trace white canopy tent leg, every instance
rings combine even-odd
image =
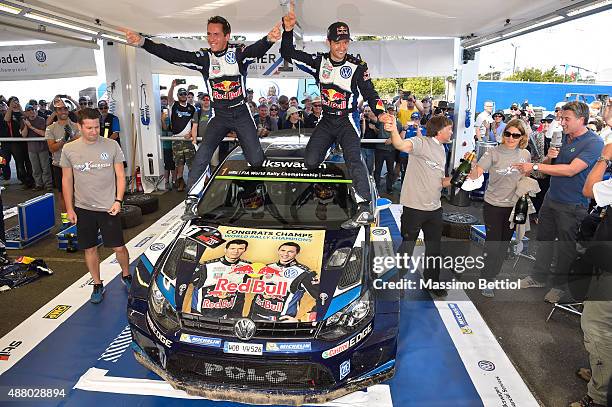
[[[155,185],[153,180],[160,176],[160,170],[163,166],[161,159],[161,147],[159,139],[161,132],[161,126],[159,108],[159,86],[157,80],[154,80],[151,70],[151,58],[145,51],[111,41],[104,41],[104,51],[105,69],[108,87],[114,82],[113,98],[115,102],[115,114],[119,119],[121,127],[121,145],[127,161],[126,175],[131,175],[134,171],[133,165],[140,167],[143,186],[145,192],[150,192]],[[142,83],[148,98],[150,123],[145,126],[141,121],[141,101]],[[134,128],[137,134],[137,144],[134,152]]]
[[[466,152],[471,151],[475,148],[474,136],[475,132],[474,128],[478,82],[479,53],[476,52],[474,60],[463,61],[463,49],[460,47],[457,73],[454,116],[455,130],[454,128],[455,139],[451,158],[452,168],[456,168]],[[468,108],[470,112],[470,126],[466,128],[466,111]],[[466,89],[469,84],[471,91],[468,104],[468,93]]]

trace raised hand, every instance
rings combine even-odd
[[[272,29],[269,33],[268,32],[267,38],[269,42],[276,42],[280,40],[282,35],[281,32],[281,24],[279,21]]]
[[[141,45],[142,37],[142,36],[136,33],[126,29],[121,29],[125,34],[126,35],[126,39],[130,45],[137,46]]]
[[[285,31],[292,31],[296,23],[295,8],[295,4],[294,0],[290,0],[290,7],[289,11],[283,18],[283,22],[285,29]]]

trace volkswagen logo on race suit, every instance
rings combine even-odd
[[[347,79],[351,77],[352,73],[352,68],[348,66],[343,66],[340,70],[340,74],[342,78]]]
[[[247,341],[251,339],[254,335],[256,330],[256,326],[254,322],[250,319],[246,318],[241,318],[235,323],[234,327],[234,331],[237,337],[242,340]]]
[[[225,56],[225,59],[228,64],[235,64],[236,62],[236,56],[234,52],[229,50]]]

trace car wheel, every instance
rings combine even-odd
[[[150,194],[142,193],[138,193],[136,194],[126,194],[124,198],[124,204],[138,206],[141,210],[143,215],[151,213],[156,211],[159,207],[159,198]]]
[[[461,239],[468,240],[470,237],[471,226],[478,223],[480,221],[474,216],[469,214],[450,212],[448,213],[443,213],[442,217],[443,221],[443,227],[442,234],[445,236],[457,239]]]
[[[137,206],[131,205],[123,205],[120,212],[122,228],[125,229],[133,227],[139,225],[143,222],[141,209]]]

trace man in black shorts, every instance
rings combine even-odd
[[[78,125],[81,137],[63,147],[60,162],[63,171],[62,178],[63,195],[69,220],[77,226],[79,247],[85,251],[85,259],[87,267],[93,279],[94,286],[90,301],[97,304],[103,300],[104,289],[100,274],[100,265],[97,249],[97,236],[100,229],[105,247],[113,248],[122,272],[122,281],[129,290],[131,283],[131,276],[129,272],[129,254],[125,246],[119,214],[126,186],[125,176],[123,164],[124,156],[117,142],[109,138],[100,137],[100,112],[91,108],[84,108],[78,111]]]

